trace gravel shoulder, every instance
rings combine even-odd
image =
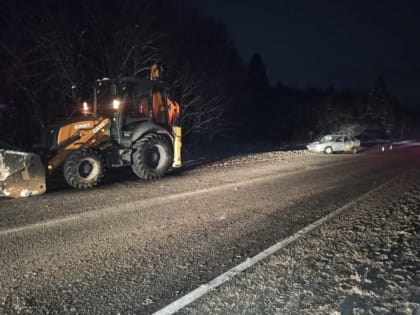
[[[420,315],[420,179],[420,173],[416,172],[365,198],[343,214],[280,251],[263,263],[244,273],[181,311],[180,314],[346,314],[385,314]]]

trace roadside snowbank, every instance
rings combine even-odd
[[[338,314],[346,315],[355,314],[377,315],[381,314],[420,315],[420,182],[419,179],[405,194],[396,193],[399,183],[394,184],[394,195],[399,197],[393,201],[389,189],[359,203],[356,208],[326,224],[272,257],[266,262],[258,266],[181,311],[184,314]],[[417,178],[411,174],[411,178]]]

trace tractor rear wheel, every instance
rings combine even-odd
[[[140,178],[148,180],[153,180],[164,176],[173,161],[173,152],[172,145],[167,136],[159,134],[154,133],[146,135],[136,142],[134,150],[132,154],[132,171]]]
[[[94,150],[88,149],[87,150],[83,149],[72,152],[67,158],[64,164],[63,170],[64,176],[68,184],[73,187],[80,189],[85,189],[93,187],[99,184],[104,174],[104,164],[100,154],[96,153]]]

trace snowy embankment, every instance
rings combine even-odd
[[[412,140],[406,140],[402,141],[394,142],[392,144],[397,146],[404,147],[420,146],[420,141]]]
[[[420,172],[406,176],[388,186],[368,196],[339,216],[280,251],[263,263],[248,271],[182,310],[183,314],[338,314],[346,315],[355,314],[389,314],[420,315],[420,179]]]

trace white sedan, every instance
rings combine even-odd
[[[360,141],[354,137],[342,135],[327,135],[322,137],[320,141],[314,142],[307,145],[308,150],[315,152],[323,152],[327,154],[331,154],[335,152],[348,152],[357,153],[360,148]]]

